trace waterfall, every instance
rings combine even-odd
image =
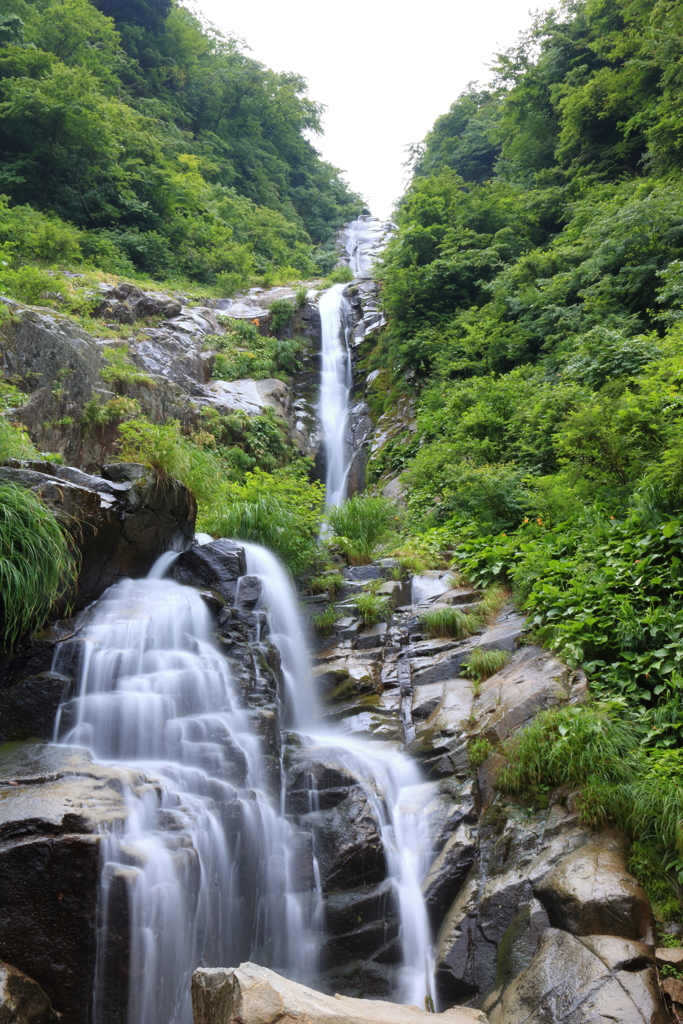
[[[321,354],[322,364],[318,411],[323,433],[325,468],[326,501],[330,505],[339,505],[345,500],[349,465],[349,454],[347,448],[348,404],[351,385],[351,360],[348,341],[348,305],[343,295],[344,285],[336,284],[322,294],[319,305],[321,321]]]

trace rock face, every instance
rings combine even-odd
[[[251,963],[244,963],[238,968],[201,968],[194,973],[192,984],[192,1005],[195,1024],[231,1024],[237,1020],[242,1024],[349,1024],[409,1024],[442,1020],[451,1024],[486,1024],[487,1019],[484,1013],[471,1008],[456,1008],[441,1014],[429,1014],[415,1007],[371,1000],[361,1000],[340,996],[331,997],[285,979],[267,969]]]
[[[500,999],[488,1009],[490,1024],[573,1024],[578,1021],[593,1024],[613,1021],[622,1024],[666,1024],[670,1019],[664,1008],[659,990],[652,952],[647,945],[608,935],[576,937],[564,931],[548,929],[542,939],[530,963],[508,986]]]
[[[49,995],[64,1024],[82,1024],[90,1019],[95,966],[95,938],[100,859],[100,828],[123,822],[127,816],[124,787],[141,794],[150,783],[139,773],[96,765],[87,753],[66,748],[25,745],[5,748],[0,753],[0,957],[35,980]],[[111,993],[114,1004],[125,999],[125,993]]]
[[[47,1024],[58,1020],[58,1016],[53,1010],[49,1000],[38,984],[22,972],[8,964],[0,962],[0,1021],[4,1024]]]
[[[76,469],[45,462],[14,462],[0,468],[0,481],[12,483],[31,489],[73,525],[74,540],[80,551],[82,564],[74,604],[76,610],[82,609],[120,579],[146,575],[158,557],[168,551],[180,551],[192,542],[197,506],[190,492],[175,480],[160,478],[157,473],[137,464],[116,463],[105,466],[102,477],[86,474]]]

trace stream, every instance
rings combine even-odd
[[[165,577],[176,555],[163,555],[145,580],[122,580],[90,608],[84,629],[79,689],[67,716],[57,715],[54,742],[87,748],[100,763],[137,769],[152,782],[141,795],[126,794],[129,813],[125,826],[102,835],[96,979],[93,1017],[96,1024],[108,1024],[107,992],[115,981],[112,975],[122,900],[126,903],[130,950],[127,1024],[191,1024],[190,979],[196,966],[233,966],[250,959],[298,981],[320,988],[320,951],[326,935],[322,885],[313,848],[313,882],[302,888],[297,861],[301,838],[286,808],[285,770],[279,792],[274,790],[256,717],[243,703],[228,662],[213,642],[211,614],[199,592]],[[429,865],[421,812],[424,783],[419,768],[391,743],[359,739],[338,729],[320,730],[316,724],[316,704],[298,599],[289,576],[273,554],[257,545],[238,542],[246,551],[246,575],[237,582],[236,604],[250,577],[260,580],[260,596],[251,615],[254,666],[266,637],[279,651],[283,681],[278,693],[280,761],[290,736],[310,752],[332,749],[360,780],[379,826],[389,880],[399,912],[402,959],[392,1000],[422,1006],[431,990],[432,966],[430,928],[419,886]],[[349,309],[340,284],[321,295],[322,359],[319,410],[324,439],[328,504],[345,501],[349,456],[346,440],[352,379],[349,343]],[[369,273],[368,249],[376,223],[362,220],[346,227],[345,242],[354,273]],[[311,780],[309,807],[315,811],[317,795]]]

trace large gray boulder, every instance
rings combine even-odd
[[[644,944],[611,936],[576,937],[565,931],[548,929],[529,965],[507,986],[502,994],[496,993],[485,1003],[491,1024],[642,1024],[666,1024],[669,1020],[659,989],[652,950]]]
[[[182,484],[137,464],[115,463],[103,467],[103,476],[90,475],[72,467],[45,462],[12,462],[0,467],[0,482],[12,483],[32,490],[66,520],[81,555],[81,568],[73,604],[77,611],[97,598],[110,586],[124,578],[145,576],[159,556],[168,551],[180,551],[191,543],[196,515],[196,504],[192,495]]]
[[[126,789],[141,796],[150,784],[139,772],[96,765],[86,751],[39,745],[9,746],[0,750],[0,958],[24,972],[44,990],[64,1024],[81,1024],[90,1019],[95,968],[101,832],[120,828],[127,818]],[[112,1006],[125,1013],[126,989],[119,979],[107,996]],[[128,935],[122,934],[120,942],[126,944]]]
[[[238,1021],[242,1024],[418,1024],[442,1020],[451,1024],[487,1024],[486,1014],[474,1009],[458,1007],[434,1016],[416,1007],[374,1000],[355,999],[339,995],[332,997],[285,979],[265,968],[251,963],[243,963],[237,968],[201,968],[194,972],[192,983],[192,1005],[195,1024],[231,1024]]]
[[[534,886],[534,894],[544,905],[551,924],[577,935],[612,935],[653,944],[654,938],[654,923],[649,902],[643,889],[627,871],[623,846],[615,834],[606,833],[562,858],[558,864]]]
[[[190,548],[179,555],[168,571],[168,575],[179,583],[199,588],[206,588],[217,592],[228,604],[233,605],[235,601],[238,580],[246,574],[246,558],[244,548],[231,540],[220,539],[207,544]]]

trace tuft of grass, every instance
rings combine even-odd
[[[463,639],[472,635],[482,624],[482,619],[476,614],[467,612],[455,607],[447,607],[434,609],[424,612],[420,617],[426,628],[429,637],[448,637]]]
[[[300,286],[296,291],[295,295],[295,299],[296,305],[299,308],[303,306],[307,303],[308,297],[308,288],[305,286]]]
[[[330,507],[327,512],[327,522],[333,539],[339,546],[351,565],[369,564],[375,551],[381,543],[387,539],[394,530],[397,518],[396,506],[387,498],[355,495],[340,506]]]
[[[476,737],[469,742],[468,747],[468,752],[470,764],[473,768],[477,768],[486,761],[493,749],[491,743],[483,737]]]
[[[323,612],[317,615],[313,616],[313,623],[318,632],[324,635],[330,635],[335,624],[340,618],[339,614],[334,606],[330,606]]]
[[[98,398],[94,398],[85,403],[82,411],[81,422],[84,427],[93,427],[106,425],[123,421],[137,416],[140,411],[140,404],[137,400],[120,396],[104,403]],[[70,419],[65,416],[65,420]],[[64,421],[60,421],[63,426]]]
[[[388,619],[391,613],[391,606],[387,597],[384,597],[371,592],[365,592],[357,595],[354,600],[361,618],[367,627]]]
[[[77,578],[78,562],[72,544],[53,513],[33,492],[11,484],[0,484],[0,639],[4,645],[11,645],[27,632],[40,626],[57,600],[66,596]]]
[[[492,624],[509,598],[509,592],[502,586],[498,584],[493,584],[486,590],[482,599],[478,604],[477,611],[488,624]]]
[[[127,345],[117,347],[105,349],[103,355],[106,362],[100,373],[102,380],[113,385],[118,388],[138,384],[149,389],[157,388],[157,381],[145,372],[138,369],[129,357],[129,349]]]
[[[503,669],[510,661],[512,656],[509,652],[500,650],[484,650],[477,646],[469,656],[462,668],[462,673],[465,677],[477,682],[481,683]]]
[[[332,572],[311,577],[308,581],[308,588],[312,594],[327,594],[331,599],[335,599],[346,581],[340,573]]]
[[[335,268],[323,282],[323,288],[328,288],[336,284],[349,283],[355,278],[350,267],[345,264],[341,264]]]

